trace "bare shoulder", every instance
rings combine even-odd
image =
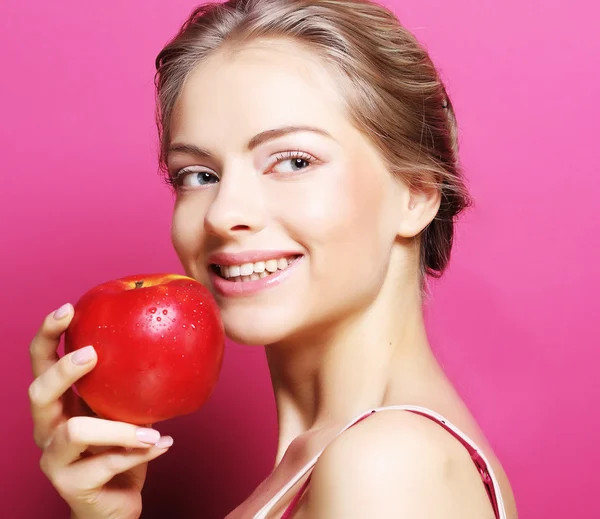
[[[416,519],[486,519],[494,516],[483,482],[467,450],[451,435],[438,424],[425,417],[405,411],[387,410],[378,412],[345,431],[327,446],[316,465],[312,475],[311,488],[306,504],[308,516],[315,519],[335,517],[350,519],[369,517],[385,518],[410,517]]]

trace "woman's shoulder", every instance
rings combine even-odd
[[[311,489],[307,504],[316,517],[363,517],[366,512],[376,517],[401,516],[458,518],[463,519],[493,517],[489,500],[479,473],[467,449],[438,423],[425,416],[397,409],[390,409],[383,412],[375,412],[338,435],[324,450],[316,464],[311,479]]]
[[[440,425],[426,416],[400,409],[389,408],[369,415],[337,436],[326,448],[318,461],[323,465],[342,463],[350,459],[359,464],[367,470],[371,464],[376,463],[377,467],[393,470],[402,470],[414,463],[416,467],[410,467],[412,475],[415,470],[423,470],[423,466],[430,475],[432,470],[445,472],[447,465],[466,462],[470,468],[473,463],[468,450]],[[384,467],[381,466],[380,460],[388,460]],[[428,468],[428,464],[434,465]]]

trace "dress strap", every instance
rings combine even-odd
[[[272,509],[290,489],[294,487],[314,466],[325,448],[323,448],[303,467],[300,470],[295,476],[274,495],[271,499],[252,519],[265,519]],[[375,410],[370,410],[363,413],[348,424],[338,433],[335,435],[334,439],[346,430],[356,423],[370,415]]]
[[[418,406],[402,405],[375,408],[362,413],[356,417],[335,435],[334,439],[346,430],[376,412],[387,410],[400,410],[412,412],[424,416],[441,425],[465,446],[469,452],[481,475],[497,519],[506,519],[506,513],[498,481],[488,460],[475,443],[469,437],[441,415],[429,409]],[[326,446],[304,466],[252,519],[265,519],[268,514],[286,493],[303,477],[313,468]],[[280,519],[289,519],[303,494],[308,486],[312,474],[310,474]]]

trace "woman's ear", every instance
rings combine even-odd
[[[441,203],[441,192],[436,186],[423,188],[419,190],[407,190],[406,196],[402,197],[402,216],[399,220],[398,227],[398,235],[404,238],[413,238],[423,231],[431,222],[437,214]]]

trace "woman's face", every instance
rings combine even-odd
[[[335,78],[319,60],[295,44],[280,40],[247,46],[234,53],[221,52],[214,55],[194,71],[185,84],[173,113],[170,148],[167,158],[170,176],[177,176],[177,198],[173,215],[172,242],[187,274],[209,287],[219,304],[228,336],[245,344],[269,344],[314,333],[372,303],[384,283],[402,212],[410,193],[403,184],[392,177],[372,144],[348,121]]]

